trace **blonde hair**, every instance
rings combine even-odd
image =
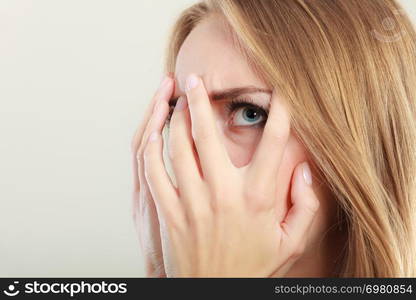
[[[394,0],[314,0],[207,0],[194,5],[184,11],[175,24],[167,47],[166,72],[174,72],[177,54],[186,37],[200,21],[213,14],[221,16],[233,36],[236,45],[246,57],[249,64],[267,83],[278,89],[290,107],[292,127],[308,151],[322,180],[328,187],[341,210],[339,218],[347,232],[347,242],[337,277],[416,277],[415,197],[416,153],[416,85],[416,33],[411,23],[399,5]]]

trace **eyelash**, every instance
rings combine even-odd
[[[228,114],[232,114],[233,113],[237,110],[241,108],[247,107],[257,109],[260,113],[260,114],[264,116],[264,120],[261,122],[254,125],[252,126],[255,127],[264,127],[265,123],[266,123],[269,111],[269,109],[263,107],[258,105],[251,99],[233,99],[233,100],[227,103],[226,102],[226,107]]]
[[[258,105],[251,99],[232,99],[232,100],[226,103],[226,109],[228,114],[231,114],[237,110],[237,109],[245,107],[250,107],[256,109],[263,115],[265,119],[264,121],[253,126],[259,127],[263,127],[267,119],[269,113],[269,109]],[[172,105],[170,105],[170,110],[166,121],[167,125],[170,122],[173,112],[175,106],[178,98],[174,98],[173,100],[172,98]]]

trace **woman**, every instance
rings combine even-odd
[[[134,196],[134,215],[147,265],[147,276],[284,277],[408,277],[416,275],[415,217],[416,131],[415,112],[416,88],[416,36],[413,26],[394,0],[213,0],[199,3],[184,11],[174,27],[167,52],[166,70],[169,74],[155,95],[133,141],[135,185]],[[166,121],[169,127],[166,141],[171,169],[164,164],[162,130]]]

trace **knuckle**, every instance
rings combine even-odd
[[[153,172],[148,169],[150,168],[144,168],[144,174],[146,181],[150,183],[154,182],[153,178],[154,176],[153,177]]]
[[[223,190],[224,191],[219,191],[215,193],[215,200],[211,202],[211,209],[214,214],[224,214],[224,212],[227,216],[230,212],[232,212],[236,210],[236,206],[234,196],[230,192]]]
[[[229,198],[227,188],[226,188],[221,184],[217,184],[219,183],[215,184],[214,185],[213,190],[212,195],[213,193],[213,200],[216,202],[223,202]]]
[[[142,142],[138,148],[136,155],[136,156],[139,161],[140,158],[141,160],[143,155],[144,149],[146,145]]]
[[[226,209],[226,203],[229,202],[230,198],[228,190],[221,183],[217,182],[213,182],[208,189],[207,185],[206,191],[210,196],[208,208],[209,209],[214,213],[218,213],[224,209]]]
[[[149,161],[153,158],[153,154],[152,147],[150,143],[147,143],[144,148],[143,151],[143,155],[144,161]]]
[[[169,210],[165,210],[163,213],[163,217],[166,228],[169,232],[181,232],[184,230],[184,226],[186,225],[184,218],[180,217],[182,215],[175,212]]]
[[[193,224],[202,224],[207,225],[205,224],[210,224],[211,221],[213,216],[213,212],[210,208],[205,206],[206,205],[196,205],[191,209],[189,217]]]
[[[135,156],[138,163],[139,168],[142,162],[143,162],[142,151],[138,150],[135,155]]]
[[[213,213],[218,214],[223,213],[227,214],[230,212],[234,211],[235,206],[233,203],[232,199],[224,197],[224,198],[219,199],[211,204],[211,209]]]
[[[141,155],[137,154],[136,157],[137,162],[138,166],[138,172],[140,172],[142,164],[143,164],[143,159]]]

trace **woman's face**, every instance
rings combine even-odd
[[[271,100],[271,93],[272,87],[266,85],[260,78],[256,76],[243,57],[234,46],[230,37],[216,17],[210,17],[196,26],[183,43],[177,57],[175,76],[175,98],[184,95],[185,80],[190,73],[198,74],[203,80],[211,102],[219,127],[220,135],[231,160],[236,167],[242,167],[249,163],[261,138],[264,125],[267,119],[267,108]],[[308,243],[303,260],[303,275],[307,263],[323,263],[318,258],[330,255],[322,240],[324,233],[333,221],[328,217],[333,215],[334,208],[314,181],[314,188],[321,202],[320,209],[315,219],[308,238]],[[283,220],[290,204],[289,186],[292,174],[296,165],[306,160],[306,152],[304,148],[292,132],[285,149],[277,180],[280,187],[280,192],[285,194],[287,201],[277,208],[280,213],[281,220]],[[255,88],[240,94],[229,95],[225,98],[215,99],[212,95],[225,90],[246,87]],[[296,265],[292,274],[296,276]]]

